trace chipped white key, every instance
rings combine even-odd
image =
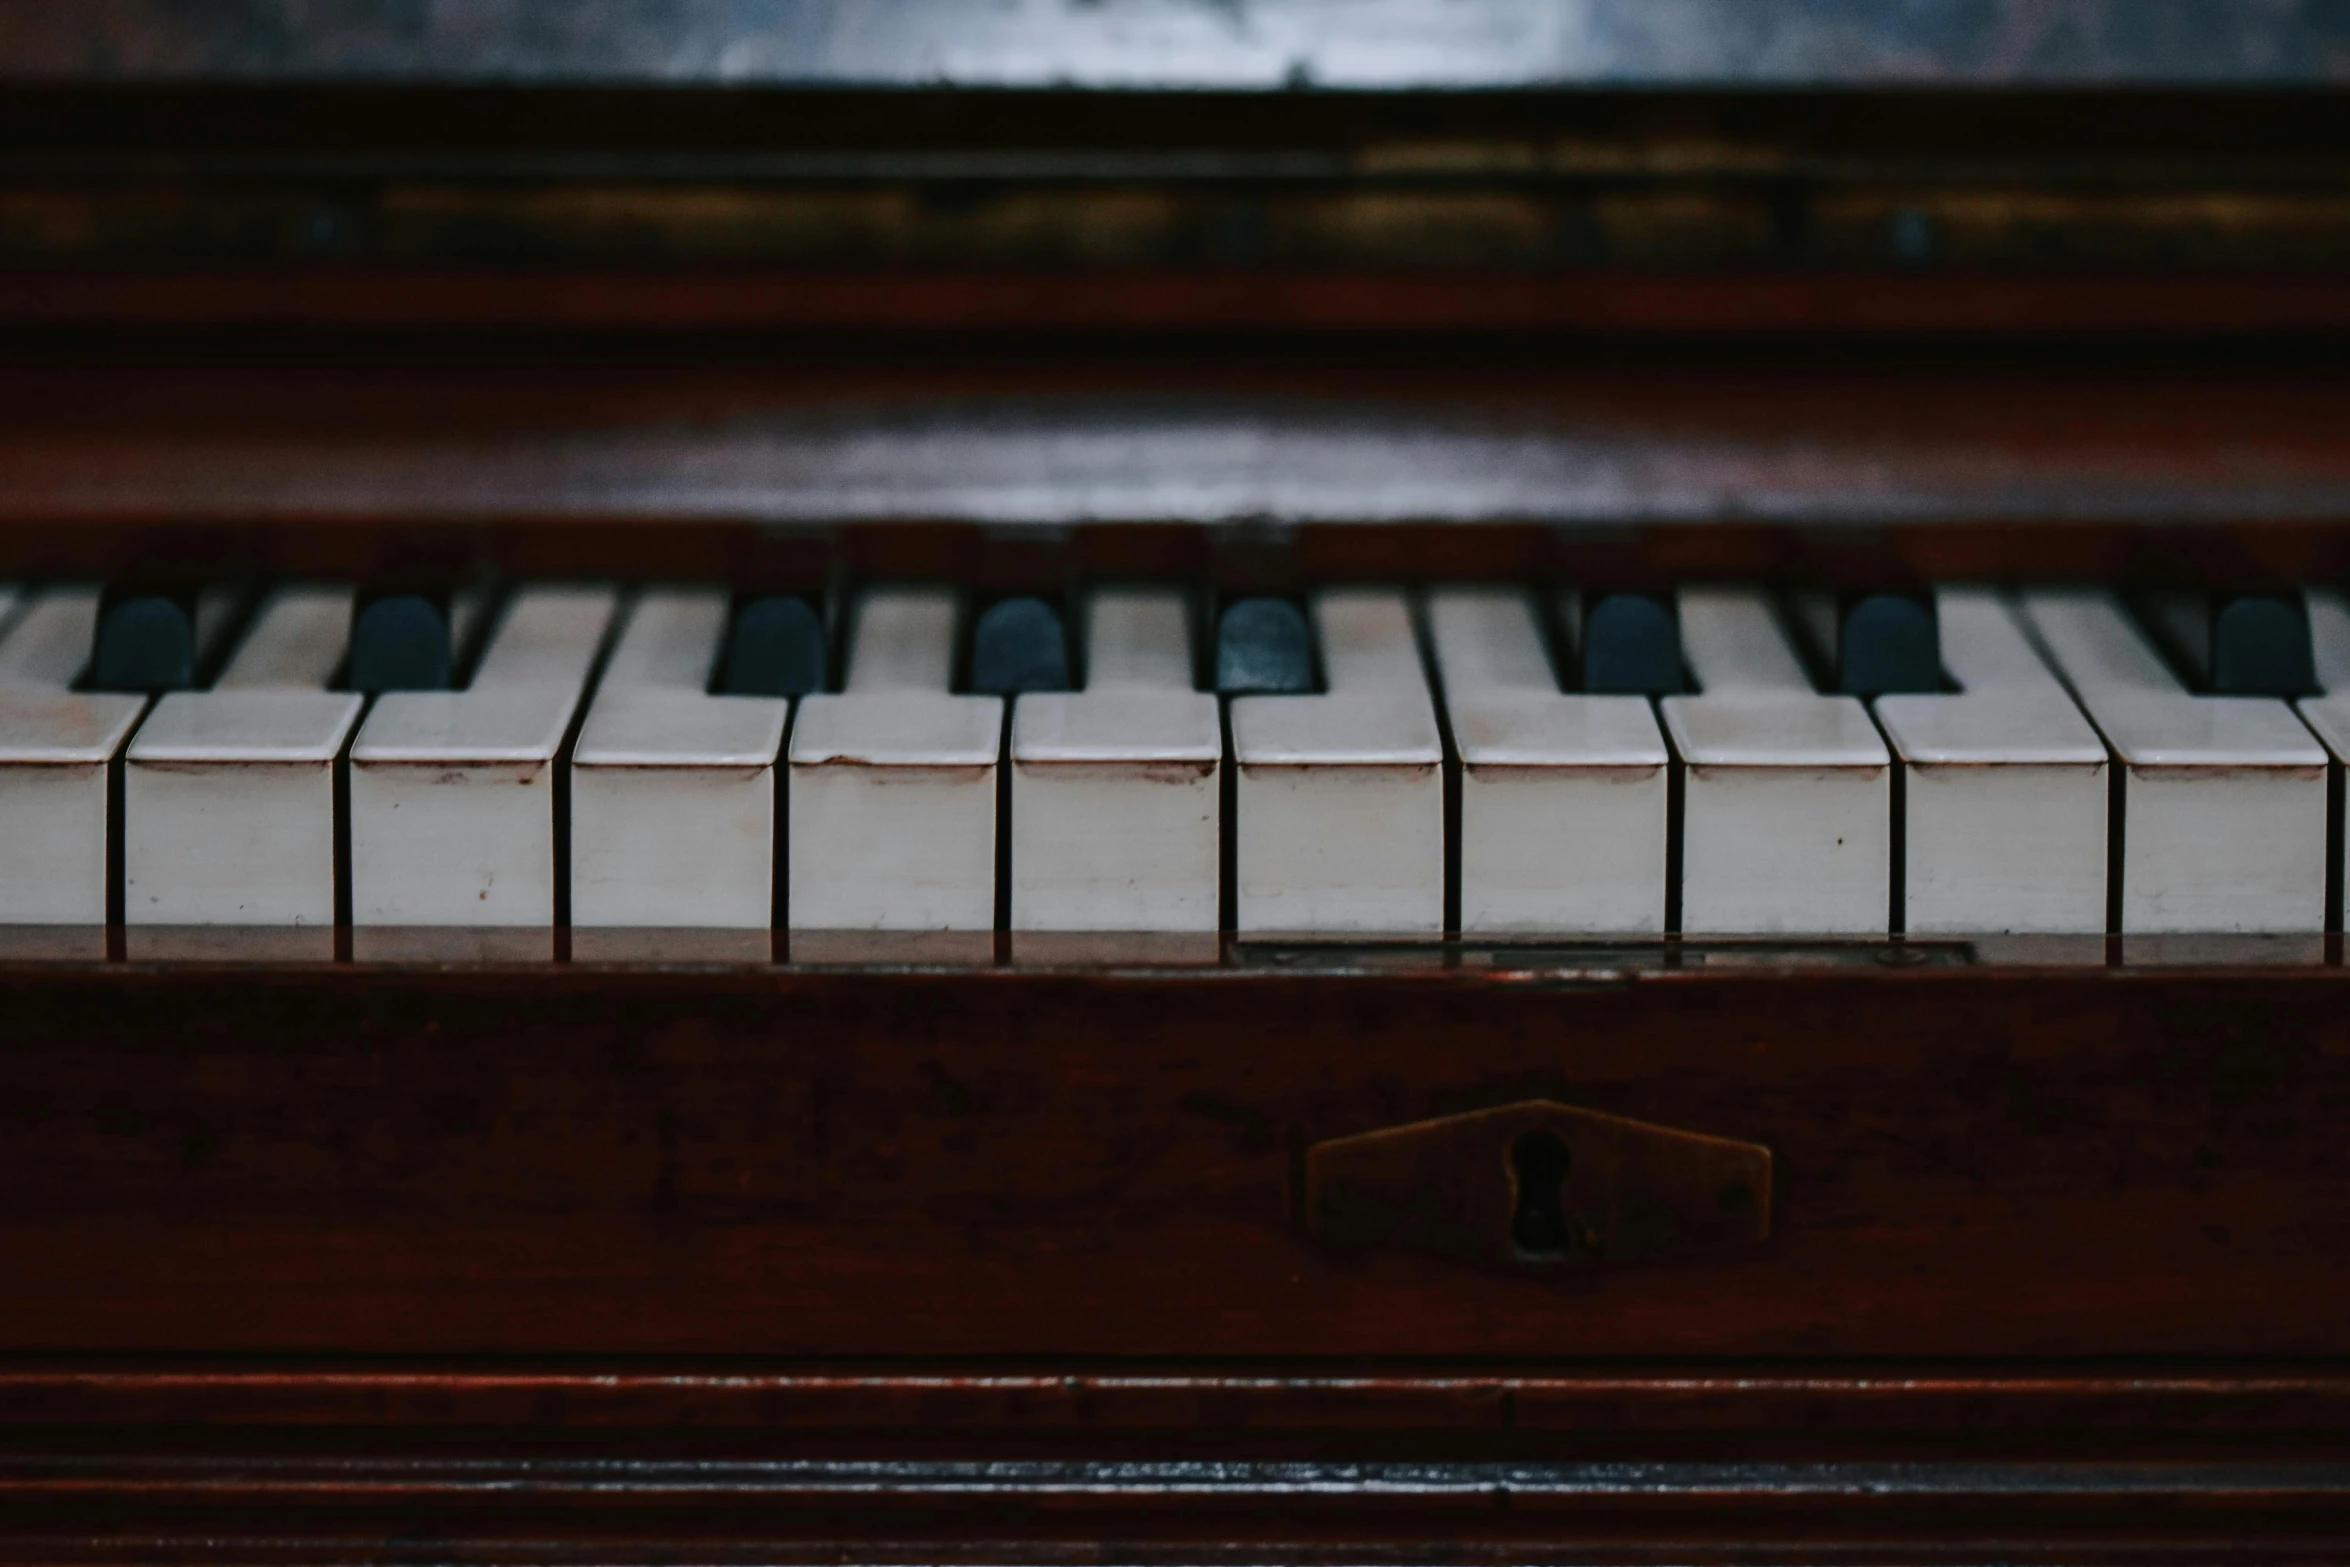
[[[2096,733],[2028,640],[2005,599],[1987,587],[1945,587],[1935,595],[1943,664],[1958,693],[1884,696],[1876,700],[1875,713],[1903,769],[1904,926],[1909,933],[2102,933],[2106,918],[2108,756]]]
[[[271,594],[212,690],[168,694],[157,703],[127,750],[125,777],[125,918],[132,924],[328,926],[335,916],[335,763],[363,707],[361,697],[326,689],[343,659],[353,596],[347,587],[290,587]]]
[[[0,924],[101,924],[107,919],[109,822],[113,763],[147,704],[145,696],[72,691],[89,657],[100,599],[98,587],[51,588],[36,595],[0,641]]]
[[[2316,679],[2323,695],[2305,698],[2297,704],[2302,717],[2331,754],[2335,767],[2350,763],[2350,597],[2333,589],[2305,594]],[[2342,854],[2350,840],[2344,836],[2350,822],[2337,815],[2330,838],[2336,855]],[[2341,798],[2336,796],[2337,812],[2344,810]]]
[[[578,927],[766,928],[773,917],[778,757],[790,712],[788,699],[709,695],[708,687],[728,625],[731,598],[724,589],[648,589],[631,608],[580,734],[571,763],[571,920]]]
[[[549,926],[556,914],[555,801],[558,757],[618,603],[617,590],[603,584],[525,587],[507,604],[467,688],[453,692],[390,692],[377,700],[352,747],[350,801],[352,916],[355,925]]]
[[[1683,650],[1702,694],[1666,698],[1661,705],[1669,736],[1684,764],[1681,928],[1688,933],[1882,934],[1888,929],[1890,896],[1890,757],[1866,711],[1856,698],[1818,694],[1761,592],[1734,588],[1685,589],[1678,595]]]
[[[1635,696],[1566,694],[1560,691],[1531,604],[1516,590],[1446,589],[1429,596],[1430,627],[1461,766],[1460,917],[1463,933],[1535,931],[1657,933],[1665,928],[1669,756],[1647,699]]]
[[[1180,591],[1132,590],[1097,592],[1086,604],[1086,687],[1078,693],[1029,693],[1016,698],[1012,723],[1011,925],[1023,931],[1214,931],[1218,925],[1221,729],[1215,696],[1195,690],[1188,614]]]
[[[1329,689],[1322,695],[1245,696],[1231,701],[1235,767],[1237,926],[1242,933],[1362,932],[1441,933],[1444,917],[1444,782],[1441,738],[1404,595],[1387,589],[1318,593],[1311,607]]]
[[[2108,592],[2094,589],[2040,589],[2021,595],[2022,611],[2122,767],[2120,928],[2124,933],[2321,931],[2326,859],[2326,755],[2283,700],[2200,696],[2186,691]]]
[[[952,592],[900,588],[867,594],[857,608],[842,693],[803,697],[789,744],[787,919],[794,930],[987,931],[994,926],[997,779],[1003,724],[1002,698],[950,694],[958,607]]]

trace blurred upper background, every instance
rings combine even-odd
[[[682,518],[788,525],[886,520],[1662,523],[2305,519],[2350,570],[2350,384],[2338,372],[2350,303],[2350,3],[2303,0],[0,0],[0,517],[20,561],[94,570],[96,523],[146,551],[160,528],[278,526],[254,558],[324,561],[322,518],[498,524],[500,544],[544,523],[550,563],[583,570],[581,519],[661,519],[668,566]],[[1452,541],[1405,564],[1470,568]]]
[[[2350,248],[2350,8],[2332,0],[714,0],[710,0],[0,0],[0,325],[190,322],[700,327],[1528,328],[1565,330],[2336,329],[2350,320],[2332,279]]]
[[[2330,0],[571,0],[84,0],[68,5],[19,0],[0,10],[0,54],[15,79],[750,85],[1008,88],[1478,90],[1542,87],[2315,85],[2350,74],[2350,11]]]

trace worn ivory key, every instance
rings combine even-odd
[[[729,596],[723,589],[667,588],[643,592],[630,611],[581,732],[572,759],[571,917],[575,926],[765,928],[773,918],[778,758],[792,703],[783,697],[710,695],[708,688],[728,630]]]
[[[1097,592],[1085,603],[1086,684],[1080,692],[1029,692],[1016,697],[1012,725],[1011,925],[1016,931],[1215,931],[1218,921],[1221,729],[1215,696],[1195,690],[1187,605],[1179,590],[1136,589]]]
[[[1859,700],[1817,692],[1761,591],[1735,587],[1682,590],[1678,604],[1684,652],[1701,694],[1665,698],[1661,707],[1667,731],[1684,765],[1681,919],[1684,932],[1882,934],[1888,928],[1890,889],[1890,756]]]
[[[461,690],[391,692],[378,698],[351,749],[352,921],[361,926],[550,926],[556,917],[556,779],[562,747],[618,603],[617,589],[604,585],[524,587],[506,606],[470,682]]]
[[[951,693],[958,606],[946,590],[898,589],[868,593],[857,608],[841,693],[803,697],[789,744],[790,792],[787,914],[791,928],[812,930],[988,931],[994,922],[997,771],[1002,739],[1003,698]]]
[[[2324,917],[2327,755],[2282,699],[2194,695],[2179,682],[2108,591],[2051,587],[2021,594],[2022,611],[2120,764],[2120,928],[2123,933],[2319,931]]]
[[[101,924],[108,918],[108,827],[115,760],[148,704],[144,695],[75,691],[90,655],[101,594],[96,586],[68,586],[38,592],[0,640],[0,924]],[[14,589],[0,589],[0,598],[14,599]]]
[[[1950,694],[1880,696],[1874,709],[1903,770],[1904,924],[1909,933],[2011,932],[2098,933],[2105,928],[2107,862],[2107,754],[2099,737],[2022,631],[2009,604],[1992,588],[1948,587],[1935,591],[1942,662],[1959,690]]]
[[[1639,696],[1569,694],[1560,690],[1531,605],[1523,593],[1509,589],[1444,589],[1429,595],[1429,623],[1461,765],[1460,916],[1462,932],[1662,932],[1665,924],[1669,757],[1648,700]]]
[[[288,587],[271,594],[212,690],[174,692],[159,700],[127,750],[125,774],[125,917],[132,924],[325,926],[335,917],[335,766],[362,708],[362,697],[327,689],[343,658],[353,596],[347,587]]]
[[[1318,593],[1310,604],[1328,689],[1319,695],[1250,696],[1232,699],[1237,925],[1241,932],[1442,932],[1444,916],[1444,787],[1442,742],[1405,598],[1398,590],[1349,590]]]

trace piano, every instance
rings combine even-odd
[[[2316,1562],[2350,1551],[2350,1001],[2341,960],[2350,685],[2350,27],[2330,7],[1996,3],[1944,13],[1817,0],[1355,0],[429,7],[120,0],[0,19],[0,1561]]]

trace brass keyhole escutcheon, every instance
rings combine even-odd
[[[1450,1259],[1517,1273],[1692,1256],[1758,1244],[1771,1234],[1772,1155],[1767,1148],[1546,1101],[1533,1101],[1333,1139],[1309,1146],[1306,1161],[1306,1222],[1312,1239],[1333,1249],[1391,1251]]]
[[[1523,1134],[1510,1145],[1510,1159],[1516,1193],[1510,1234],[1521,1256],[1530,1261],[1562,1260],[1569,1248],[1570,1236],[1564,1202],[1563,1185],[1573,1165],[1567,1144],[1547,1130]]]

